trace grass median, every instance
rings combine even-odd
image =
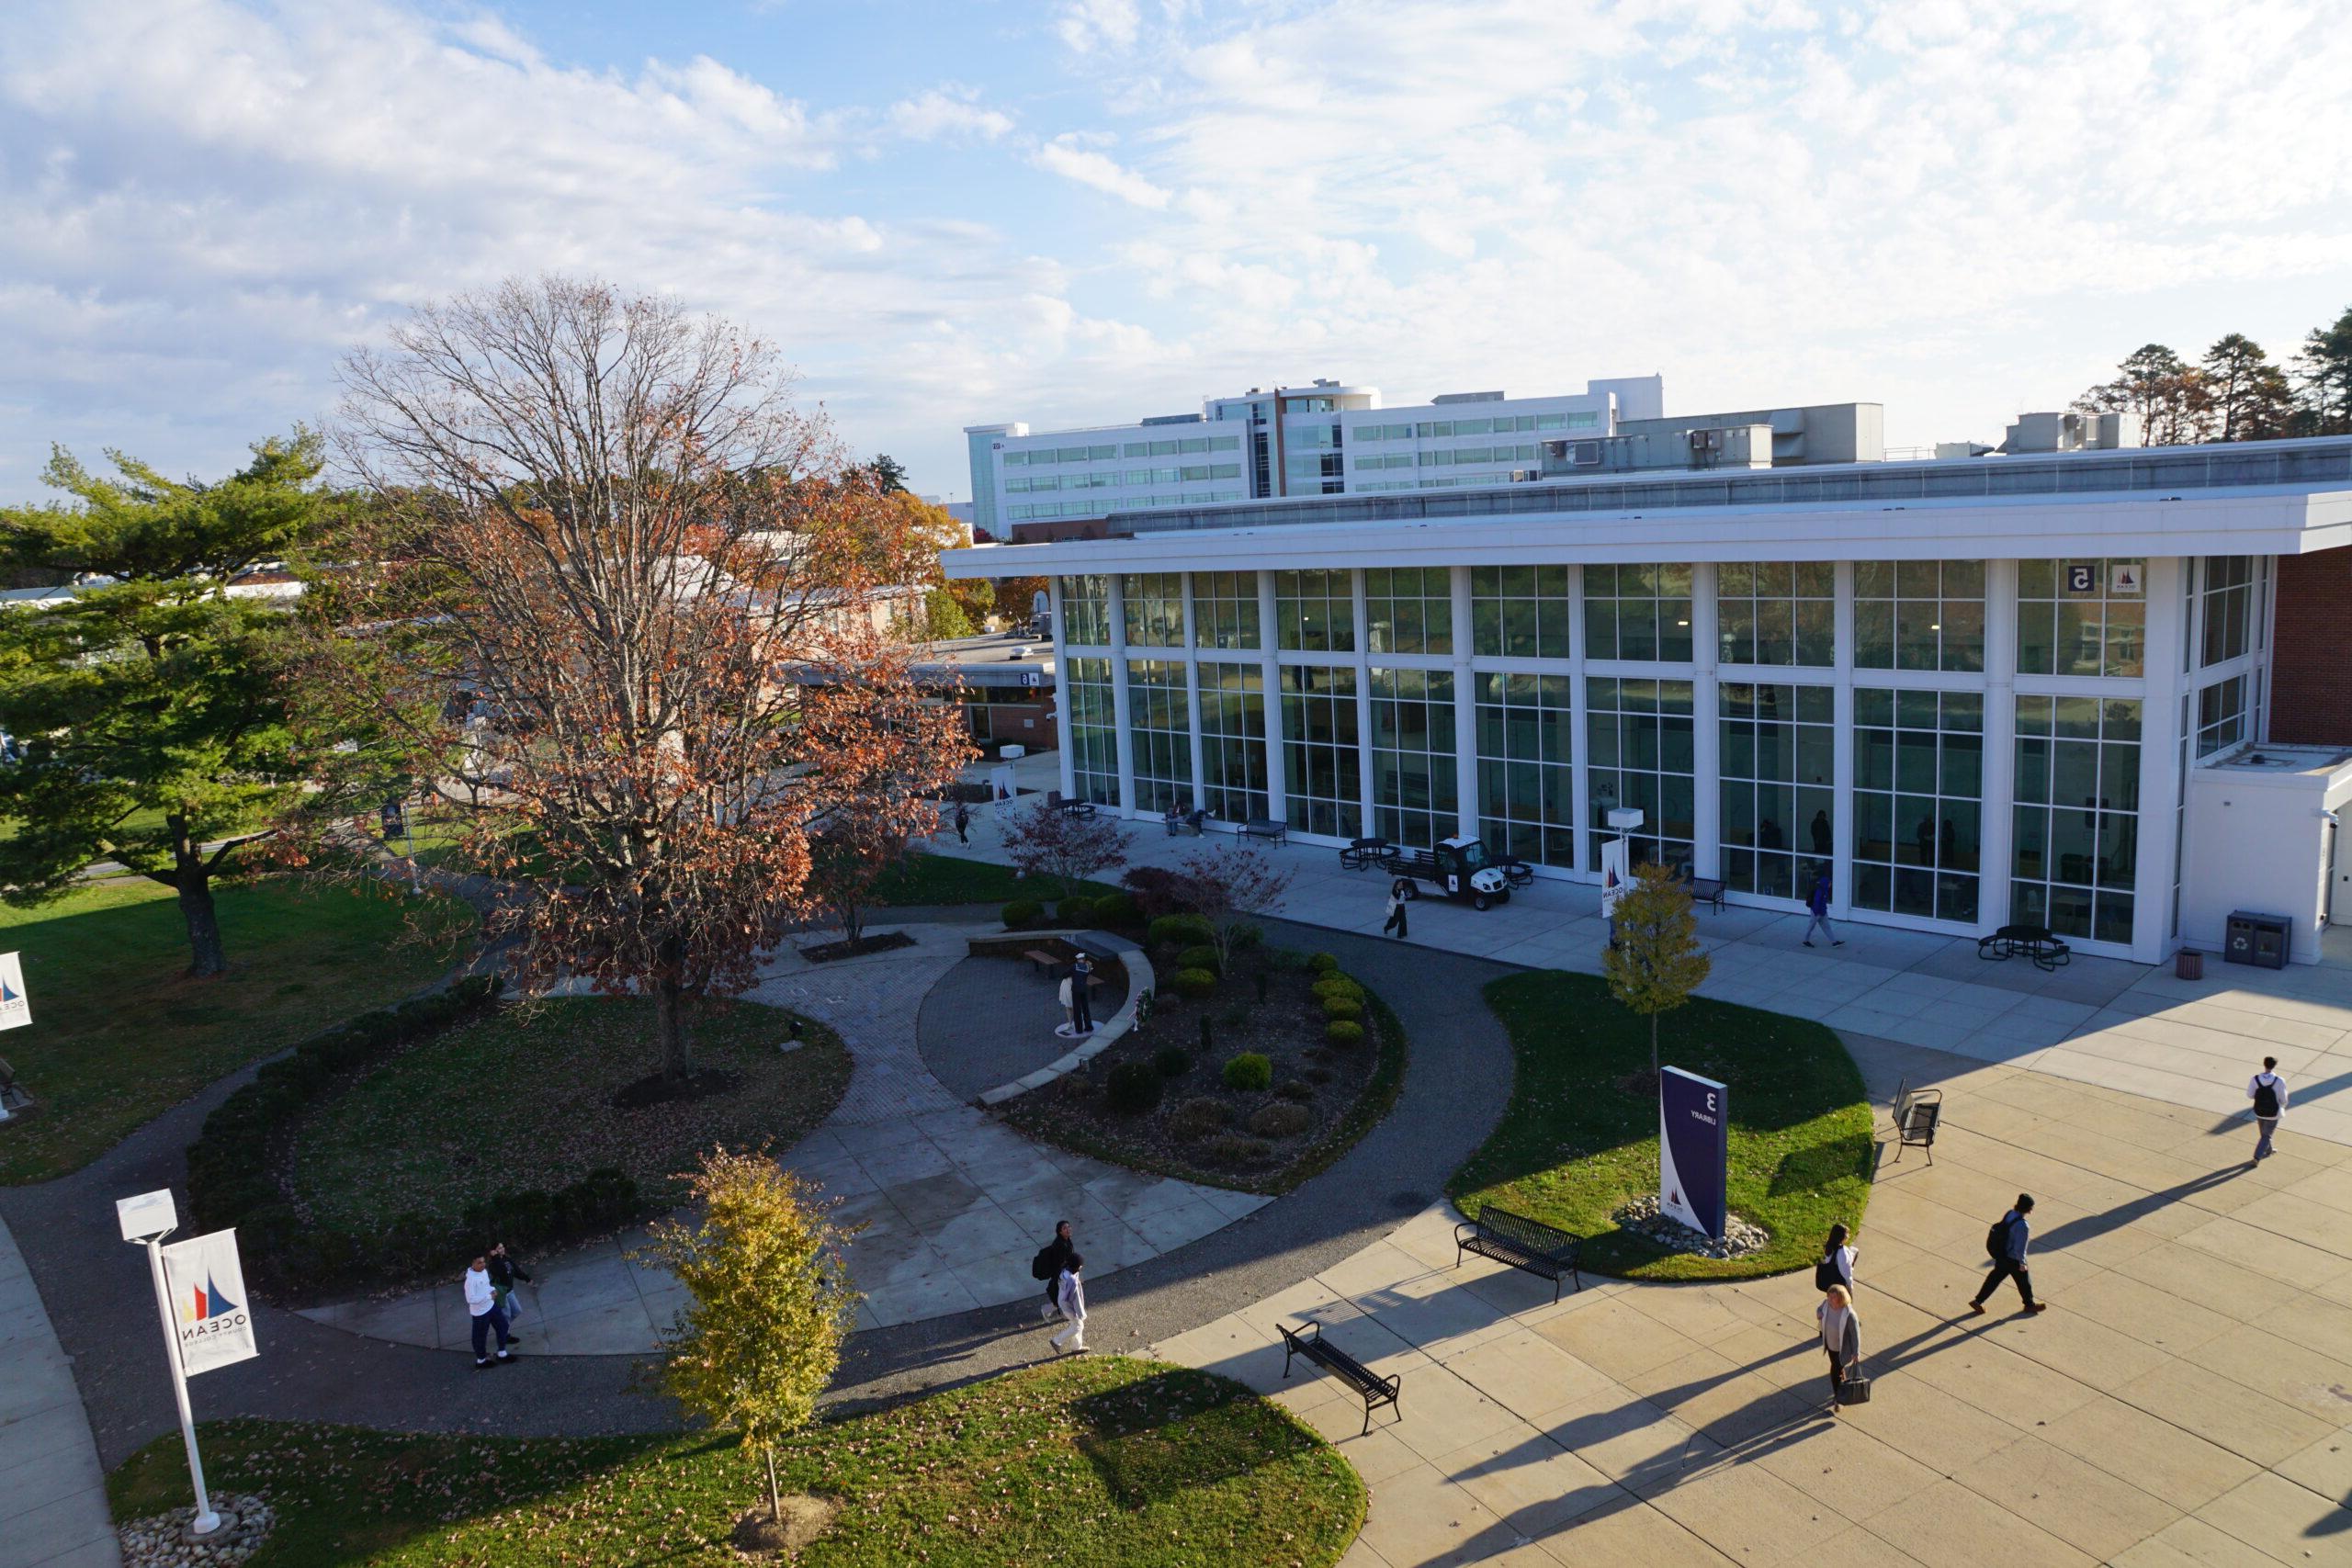
[[[1364,1517],[1365,1488],[1345,1460],[1282,1408],[1220,1376],[1143,1360],[1102,1357],[1072,1359],[808,1428],[778,1453],[783,1486],[840,1503],[831,1530],[798,1555],[802,1568],[880,1568],[921,1562],[940,1568],[1065,1563],[1098,1568],[1165,1568],[1204,1563],[1334,1564]],[[250,1568],[441,1568],[734,1564],[744,1561],[728,1540],[736,1519],[764,1495],[755,1467],[729,1439],[708,1437],[492,1439],[237,1420],[208,1424],[202,1435],[208,1481],[220,1492],[267,1491],[279,1523]],[[175,1434],[143,1448],[108,1480],[115,1517],[134,1520],[187,1504],[185,1459]]]
[[[1629,1200],[1657,1190],[1658,1106],[1645,1081],[1651,1061],[1648,1023],[1615,1003],[1597,976],[1549,971],[1507,976],[1487,986],[1485,998],[1513,1040],[1515,1085],[1503,1122],[1449,1184],[1456,1204],[1473,1215],[1487,1202],[1586,1237],[1581,1266],[1590,1272],[1652,1280],[1746,1279],[1810,1266],[1832,1222],[1859,1227],[1868,1199],[1873,1122],[1860,1072],[1831,1029],[1817,1022],[1699,998],[1660,1018],[1660,1060],[1726,1083],[1730,1110],[1728,1208],[1770,1233],[1770,1246],[1755,1254],[1721,1261],[1669,1253],[1617,1225],[1611,1214]]]

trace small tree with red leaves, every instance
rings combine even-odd
[[[1293,874],[1255,848],[1237,840],[1220,849],[1198,851],[1182,862],[1178,873],[1187,905],[1207,920],[1222,970],[1228,969],[1238,933],[1253,923],[1252,917],[1267,912],[1284,896]]]
[[[1069,894],[1079,883],[1125,863],[1125,838],[1113,820],[1105,817],[1065,810],[1043,799],[1012,817],[1001,835],[1001,844],[1008,857],[1022,874],[1047,879],[1055,885],[1057,897]]]

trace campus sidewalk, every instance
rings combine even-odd
[[[2285,1126],[2301,1134],[2352,1145],[2352,931],[2330,942],[2325,962],[2272,971],[2208,960],[2204,980],[2178,981],[2170,968],[2084,955],[2049,974],[2022,960],[1980,960],[1973,941],[1841,920],[1842,948],[1804,946],[1804,915],[1742,906],[1699,910],[1699,931],[1715,966],[1701,995],[1824,1021],[1843,1032],[1958,1054],[2192,1108],[2221,1117],[2246,1115],[2245,1085],[2265,1055],[2277,1055],[2293,1098]],[[1515,964],[1599,974],[1606,936],[1596,886],[1543,878],[1487,912],[1429,897],[1412,905],[1411,943]],[[1375,872],[1346,872],[1330,847],[1294,845],[1265,848],[1294,877],[1276,912],[1287,919],[1377,936],[1388,880]],[[1172,865],[1203,848],[1203,840],[1169,836],[1157,821],[1123,822],[1130,865]],[[967,847],[942,834],[931,841],[938,852],[1001,861],[1001,818],[1038,796],[977,808]],[[1051,752],[1015,763],[1023,788],[1053,788]]]
[[[4,1222],[0,1224],[0,1568],[118,1568],[121,1558],[104,1489],[104,1474],[72,1371],[22,1257]]]
[[[1372,1488],[1369,1521],[1342,1568],[1419,1568],[1478,1562],[1533,1568],[1711,1563],[2035,1568],[2352,1562],[2352,1149],[2303,1137],[2259,1167],[2247,1163],[2252,1133],[2177,1106],[1883,1042],[1850,1040],[1878,1097],[1902,1076],[1945,1089],[1946,1125],[1931,1168],[1917,1155],[1881,1166],[1859,1241],[1857,1304],[1873,1403],[1829,1419],[1809,1272],[1734,1285],[1657,1285],[1596,1280],[1553,1304],[1551,1283],[1456,1252],[1444,1203],[1300,1284],[1155,1347],[1163,1359],[1218,1371],[1274,1396],[1334,1442]],[[2026,1319],[2007,1292],[1976,1318],[1963,1305],[1983,1275],[1983,1230],[2021,1187],[2037,1193],[2032,1281],[2054,1310]],[[1376,1373],[1401,1377],[1399,1415],[1378,1411],[1364,1436],[1363,1404],[1307,1361],[1284,1369],[1277,1325],[1311,1322]]]

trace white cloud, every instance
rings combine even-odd
[[[1041,146],[1032,155],[1032,161],[1040,168],[1116,197],[1137,207],[1158,210],[1170,206],[1170,193],[1100,152],[1077,145],[1077,139],[1067,134]]]
[[[1101,48],[1125,50],[1132,47],[1138,38],[1141,23],[1138,6],[1131,0],[1067,0],[1056,23],[1057,33],[1069,49],[1084,54]]]
[[[1011,131],[1015,124],[1011,116],[978,104],[975,90],[959,88],[935,88],[892,105],[887,118],[893,130],[906,139],[922,141],[971,138],[993,141]]]

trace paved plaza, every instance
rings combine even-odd
[[[1069,1048],[1051,1032],[1058,1015],[1051,987],[1026,976],[1017,961],[968,959],[968,940],[1001,927],[908,921],[914,945],[823,964],[808,964],[789,943],[766,964],[752,998],[819,1019],[840,1032],[854,1060],[851,1089],[828,1122],[780,1157],[837,1202],[836,1218],[862,1228],[845,1252],[854,1281],[864,1294],[857,1325],[867,1330],[954,1315],[1040,1295],[1029,1261],[1060,1218],[1071,1220],[1095,1280],[1188,1244],[1266,1204],[1268,1199],[1132,1171],[1032,1142],[972,1106],[925,1066],[924,1048],[942,1060],[955,1050],[956,1010],[998,1006],[971,1021],[978,1075],[989,1079],[1023,1025],[1047,1060]],[[684,1302],[683,1290],[664,1268],[627,1258],[645,1238],[638,1233],[539,1262],[518,1293],[517,1330],[538,1353],[617,1355],[650,1352]],[[396,1296],[309,1308],[311,1319],[374,1338],[451,1350],[469,1346],[470,1327],[459,1284],[452,1282]],[[929,1008],[930,1042],[922,1039],[928,996],[961,971],[945,1008]],[[1001,969],[999,985],[972,981],[974,964]]]
[[[1944,1087],[1949,1120],[1934,1160],[1883,1164],[1860,1244],[1857,1303],[1873,1403],[1829,1419],[1809,1275],[1718,1287],[1596,1281],[1553,1305],[1549,1283],[1473,1258],[1456,1268],[1450,1210],[1438,1206],[1308,1280],[1155,1347],[1164,1358],[1227,1373],[1277,1397],[1339,1445],[1373,1489],[1369,1520],[1347,1568],[1436,1568],[1442,1564],[1856,1564],[1938,1568],[2352,1563],[2352,1149],[2306,1137],[2253,1167],[2249,1127],[2120,1091],[1859,1037],[1851,1042],[1881,1096],[1902,1076]],[[1983,1276],[1983,1232],[2020,1187],[2038,1196],[2032,1280],[2053,1311],[2028,1319],[2007,1293],[1977,1318],[1962,1305]],[[1364,1436],[1362,1403],[1303,1360],[1284,1382],[1277,1324],[1310,1321],[1378,1373],[1401,1376],[1401,1420],[1380,1411]]]

